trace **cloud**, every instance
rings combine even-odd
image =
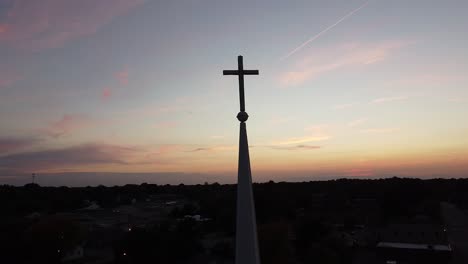
[[[306,143],[311,142],[324,141],[330,139],[330,136],[324,135],[319,135],[315,136],[311,136],[299,137],[290,138],[285,140],[275,142],[271,145],[290,145]]]
[[[120,86],[124,86],[128,85],[129,81],[129,73],[127,68],[125,66],[125,69],[118,71],[113,74],[114,77],[117,81]],[[101,100],[105,101],[109,100],[112,96],[113,92],[111,88],[109,86],[105,86],[101,93]]]
[[[304,145],[300,144],[302,145],[288,146],[269,146],[270,148],[278,150],[303,150],[320,149],[321,147],[322,146],[310,145]]]
[[[144,117],[156,117],[154,116],[173,114],[177,112],[183,112],[187,113],[193,110],[190,106],[191,106],[195,98],[189,97],[179,97],[170,101],[163,103],[159,105],[153,103],[133,108],[125,113],[129,117],[139,116]]]
[[[13,137],[9,137],[5,138],[0,138],[0,154],[2,154],[19,150],[21,150],[25,148],[30,147],[34,145],[40,141],[38,138],[28,137],[21,138]]]
[[[350,44],[332,47],[324,50],[320,50],[305,57],[298,61],[297,65],[294,67],[295,69],[287,71],[280,75],[279,81],[284,86],[294,86],[302,84],[307,81],[317,78],[327,73],[348,67],[363,66],[377,63],[384,60],[395,50],[407,45],[408,45],[408,42],[394,41],[385,42],[376,44]]]
[[[50,136],[56,138],[66,135],[68,135],[72,133],[87,127],[91,126],[94,122],[93,120],[86,116],[77,114],[66,114],[59,120],[50,124],[46,129],[46,133]]]
[[[101,0],[97,1],[93,0],[43,0],[39,1],[21,0],[13,0],[11,5],[7,11],[6,19],[1,26],[0,41],[7,43],[13,47],[19,47],[25,49],[37,51],[39,50],[60,47],[71,41],[93,34],[119,16],[123,15],[132,9],[142,4],[145,0]]]
[[[154,128],[162,130],[167,129],[173,128],[177,126],[177,123],[172,121],[163,121],[165,122],[160,122],[155,124],[154,127]]]
[[[168,144],[166,145],[160,145],[155,153],[152,154],[157,155],[163,155],[175,152],[179,150],[181,146],[179,145],[172,144]]]
[[[15,82],[19,80],[19,78],[14,76],[1,76],[1,73],[0,76],[0,88],[9,86]]]
[[[110,87],[105,87],[102,91],[101,95],[101,99],[106,101],[110,99],[112,95],[112,91],[111,91]]]
[[[8,29],[8,25],[4,24],[0,24],[0,34],[4,34],[7,33]]]
[[[111,145],[99,144],[86,144],[65,148],[22,153],[0,157],[0,168],[5,169],[21,171],[43,170],[54,169],[67,168],[75,166],[93,165],[100,164],[126,164],[125,158],[139,151],[138,149],[134,148]]]
[[[212,148],[196,148],[187,152],[192,152],[207,151],[212,150]]]
[[[205,147],[201,147],[186,151],[189,152],[202,152],[206,151],[208,152],[227,151],[232,151],[237,149],[238,147],[235,145],[219,145],[221,146]],[[252,148],[254,146],[249,146],[249,148]]]
[[[171,153],[177,151],[181,149],[181,145],[173,144],[169,144],[167,145],[163,145],[159,146],[158,151],[158,153],[159,155]]]
[[[376,104],[391,102],[400,101],[404,101],[409,99],[409,97],[407,96],[399,96],[395,97],[388,97],[378,98],[371,101],[371,103]]]
[[[9,86],[11,84],[11,80],[7,79],[0,79],[0,88],[3,87]]]
[[[362,119],[357,119],[352,121],[347,124],[350,127],[355,127],[363,124],[369,120],[366,118],[360,118]]]
[[[146,151],[142,157],[134,159],[134,163],[136,162],[135,161],[140,164],[159,164],[166,163],[166,164],[171,161],[166,158],[169,156],[174,153],[182,151],[185,149],[184,145],[176,144],[163,144],[155,148],[151,148],[147,150]],[[175,160],[171,160],[172,163]]]
[[[352,168],[344,172],[345,177],[346,176],[363,177],[370,177],[375,176],[375,174],[373,170],[369,168]]]
[[[331,137],[327,131],[331,126],[328,124],[319,124],[317,125],[313,125],[305,127],[304,129],[307,133],[307,136],[289,138],[282,140],[276,141],[271,143],[268,147],[272,147],[289,148],[289,147],[296,148],[301,147],[306,149],[305,143],[329,140]],[[289,144],[291,146],[285,146]]]
[[[123,70],[119,71],[114,74],[115,78],[116,78],[120,85],[128,85],[129,79],[129,73],[127,68],[126,68]]]

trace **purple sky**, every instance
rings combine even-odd
[[[384,177],[396,175],[410,177],[468,177],[468,76],[468,22],[466,1],[399,0],[228,1],[82,0],[0,0],[0,184],[23,184],[30,181],[31,172],[38,173],[38,183],[50,185],[116,184],[146,182],[164,183],[235,182],[237,165],[238,122],[235,117],[239,109],[237,79],[232,76],[222,76],[222,69],[236,69],[236,55],[243,55],[246,69],[260,69],[260,76],[246,76],[246,109],[250,116],[247,122],[254,180],[308,180],[341,177]]]

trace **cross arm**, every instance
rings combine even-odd
[[[259,75],[259,71],[257,70],[244,70],[242,71],[243,75]],[[239,70],[223,70],[223,75],[239,75]]]
[[[246,75],[259,75],[259,71],[257,70],[245,70],[242,72]]]
[[[239,73],[239,71],[237,70],[223,70],[223,75],[238,75]]]

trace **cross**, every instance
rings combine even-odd
[[[238,75],[239,81],[239,85],[240,105],[240,110],[241,112],[245,112],[245,108],[244,87],[244,75],[259,75],[259,71],[257,70],[244,70],[243,67],[243,58],[242,56],[238,56],[238,70],[225,70],[223,71],[223,75]]]

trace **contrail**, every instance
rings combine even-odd
[[[353,10],[341,18],[336,22],[330,26],[326,28],[311,38],[306,41],[296,48],[280,59],[280,61],[286,59],[298,51],[311,42],[319,38],[320,36],[336,26],[340,23],[354,14],[363,8],[368,5],[368,3],[372,0],[369,0],[357,8]]]

